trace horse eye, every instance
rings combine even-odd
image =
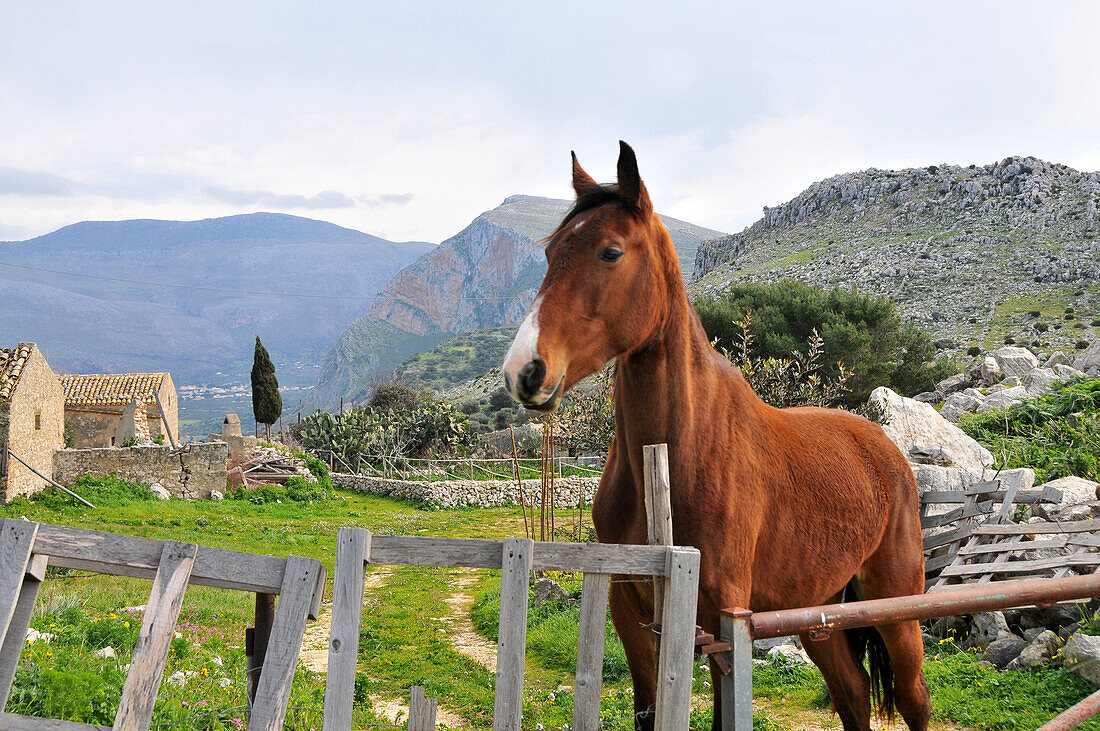
[[[616,261],[624,254],[621,250],[611,247],[605,247],[599,252],[598,257],[601,261],[610,262]]]

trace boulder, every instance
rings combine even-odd
[[[1002,612],[994,611],[975,614],[972,618],[970,632],[967,643],[970,647],[986,648],[1003,634],[1010,634],[1007,622]]]
[[[962,391],[953,393],[946,398],[944,403],[939,412],[942,417],[952,422],[957,422],[962,415],[976,411],[984,401],[984,397],[979,398]]]
[[[990,387],[987,392],[987,395],[1005,390],[1022,385],[1022,379],[1016,376],[1006,376],[998,383]]]
[[[940,448],[950,461],[950,466],[980,470],[993,463],[993,458],[990,452],[940,415],[932,406],[903,397],[886,387],[878,387],[871,393],[869,402],[877,407],[884,416],[883,430],[906,456],[914,445],[930,445]]]
[[[785,645],[792,645],[796,647],[801,646],[797,636],[785,636],[781,637],[762,639],[753,641],[753,655],[766,656],[771,649]]]
[[[1054,383],[1060,379],[1052,369],[1044,368],[1036,368],[1027,374],[1023,379],[1023,386],[1030,398],[1035,398],[1051,390]]]
[[[937,390],[946,396],[962,390],[970,386],[971,382],[964,372],[948,377],[937,384]]]
[[[1003,669],[1018,657],[1028,645],[1024,640],[1010,633],[1005,632],[999,636],[986,647],[982,657],[983,660],[992,664],[999,670]]]
[[[953,463],[951,458],[941,447],[934,445],[914,444],[910,449],[907,457],[910,462],[916,464],[942,466],[946,467]]]
[[[928,392],[923,392],[914,396],[913,399],[920,402],[935,405],[941,403],[944,399],[944,395],[937,391],[932,391]]]
[[[1052,354],[1044,361],[1043,366],[1045,368],[1052,369],[1058,365],[1063,365],[1067,366],[1071,365],[1071,360],[1063,351],[1057,351]]]
[[[1100,687],[1100,636],[1085,635],[1078,632],[1072,635],[1066,643],[1063,653],[1064,665],[1066,670],[1087,680],[1095,686]]]
[[[1059,490],[1062,494],[1061,505],[1069,505],[1093,500],[1100,499],[1100,483],[1084,478],[1072,476],[1067,476],[1050,481],[1041,485],[1036,489],[1044,490],[1050,488]]]
[[[93,656],[105,659],[113,659],[117,657],[116,652],[112,646],[107,646],[100,649],[93,653]]]
[[[155,482],[150,485],[150,489],[159,500],[169,500],[171,496],[166,488],[158,482]]]
[[[1051,661],[1060,644],[1057,635],[1049,630],[1040,630],[1031,638],[1029,643],[1020,653],[1017,657],[1007,664],[1006,669],[1030,669],[1045,665]]]
[[[543,577],[536,580],[534,584],[534,600],[537,605],[549,601],[557,601],[555,602],[567,601],[570,597],[569,593],[558,583],[548,578]]]
[[[1006,346],[995,351],[990,355],[996,362],[1000,373],[1005,377],[1014,376],[1021,379],[1028,373],[1040,365],[1037,357],[1029,350],[1025,348],[1012,346]]]
[[[997,383],[1004,377],[997,360],[990,355],[985,357],[981,366],[981,378],[987,383],[991,385]]]
[[[1020,625],[1026,629],[1031,628],[1038,628],[1055,632],[1064,627],[1071,626],[1077,623],[1089,613],[1087,605],[1081,604],[1065,603],[1042,609],[1035,607],[1021,609]]]
[[[1085,376],[1084,372],[1068,365],[1060,364],[1053,366],[1052,370],[1058,378],[1063,379],[1080,378]]]
[[[1089,347],[1079,354],[1073,361],[1073,366],[1076,370],[1087,372],[1091,369],[1100,368],[1100,339],[1091,343]]]
[[[1029,397],[1027,390],[1022,386],[1017,386],[993,393],[989,394],[981,405],[976,409],[976,413],[983,413],[995,409],[1004,409]]]
[[[969,382],[973,384],[983,378],[982,371],[984,364],[984,360],[978,360],[971,364],[965,369],[964,374]]]
[[[210,500],[219,501],[224,499],[224,494],[217,490],[211,490],[209,497]]]
[[[794,664],[810,664],[809,657],[803,649],[792,644],[773,646],[767,653],[768,658],[774,662],[781,659]]]

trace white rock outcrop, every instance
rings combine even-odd
[[[980,471],[993,464],[993,455],[956,426],[940,415],[932,406],[903,397],[886,387],[878,387],[870,394],[869,402],[876,405],[884,416],[883,429],[908,459],[914,447],[925,447],[931,445],[939,448],[949,461],[946,466],[972,469]]]
[[[994,351],[990,356],[996,361],[999,370],[1003,377],[1010,377],[1014,376],[1021,379],[1028,373],[1040,365],[1038,358],[1028,349],[1020,347],[1007,346]]]

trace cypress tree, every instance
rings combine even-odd
[[[251,372],[251,378],[253,409],[256,422],[264,424],[266,436],[270,438],[270,426],[277,421],[282,411],[282,402],[274,367],[268,353],[257,335],[254,356],[254,361]]]

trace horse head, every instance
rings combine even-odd
[[[575,204],[546,242],[547,274],[507,354],[503,367],[506,385],[513,398],[531,409],[549,412],[557,408],[565,391],[612,360],[649,344],[669,314],[670,282],[680,283],[680,269],[669,234],[657,216],[639,174],[635,153],[625,142],[620,142],[617,185],[600,185],[585,172],[573,154],[573,185],[577,198]]]

